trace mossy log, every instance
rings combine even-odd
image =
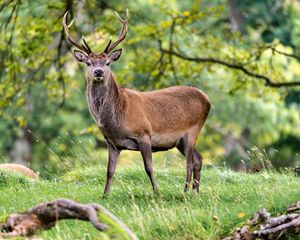
[[[223,240],[247,240],[262,239],[266,240],[277,239],[288,239],[289,236],[300,236],[300,200],[295,204],[291,205],[287,207],[286,213],[276,217],[271,217],[271,213],[268,213],[266,209],[262,209],[255,213],[253,218],[248,221],[246,225],[243,226],[236,229],[232,236],[224,238]]]
[[[26,237],[31,236],[41,230],[46,230],[51,228],[55,225],[57,221],[65,219],[74,219],[86,221],[89,221],[97,230],[106,232],[115,239],[135,240],[137,237],[127,226],[111,213],[99,204],[81,204],[68,199],[58,199],[53,201],[40,204],[21,213],[13,213],[7,217],[4,223],[0,224],[0,238],[12,238],[20,236]]]

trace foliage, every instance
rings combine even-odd
[[[245,1],[241,1],[238,3],[247,15],[247,22],[251,28],[256,29],[259,31],[263,41],[267,42],[271,42],[275,39],[279,39],[285,45],[292,46],[297,51],[296,45],[297,47],[300,43],[299,32],[299,26],[300,22],[297,16],[299,11],[295,6],[300,4],[295,1],[289,2],[285,0],[284,1],[278,0],[269,0],[265,1],[255,0],[253,1],[247,0]],[[246,7],[251,3],[252,8]]]
[[[79,38],[82,33],[93,49],[101,52],[111,35],[115,39],[120,26],[112,10],[117,10],[122,14],[127,7],[130,11],[129,34],[123,47],[124,52],[120,61],[113,66],[118,82],[122,85],[141,90],[152,90],[178,84],[195,86],[203,90],[209,95],[213,106],[206,127],[203,131],[206,137],[201,137],[198,144],[207,162],[223,162],[225,149],[223,142],[228,133],[239,139],[244,129],[250,129],[250,136],[247,140],[247,148],[256,145],[262,148],[269,147],[287,137],[299,140],[300,130],[299,102],[296,97],[291,98],[292,92],[299,95],[298,87],[291,90],[283,88],[278,89],[276,84],[297,83],[300,78],[300,66],[297,47],[299,43],[299,4],[296,0],[288,1],[271,0],[265,1],[238,1],[237,7],[243,11],[247,33],[232,32],[229,18],[230,8],[226,0],[168,1],[89,1],[48,1],[42,0],[12,1],[0,0],[0,57],[0,95],[0,129],[2,136],[0,143],[0,157],[7,159],[15,141],[29,130],[32,136],[33,152],[33,167],[45,173],[45,169],[49,172],[59,172],[58,163],[64,163],[67,169],[71,165],[77,165],[78,143],[91,143],[93,147],[80,145],[79,154],[90,152],[103,138],[96,128],[87,109],[84,93],[85,86],[84,70],[73,58],[62,30],[62,16],[68,8],[76,20],[72,27],[72,31]],[[298,150],[285,145],[273,145],[284,152],[281,166],[290,166],[299,160]],[[200,62],[186,60],[166,51],[181,53],[184,57],[206,58]],[[251,75],[247,74],[240,68],[245,68]],[[261,75],[266,78],[256,77],[251,74]],[[74,158],[74,164],[70,164]]]
[[[264,207],[275,214],[284,210],[287,205],[299,200],[299,179],[287,173],[267,172],[252,175],[233,172],[225,169],[211,168],[204,168],[200,195],[183,193],[184,177],[184,166],[168,167],[156,171],[156,176],[160,192],[157,196],[153,194],[148,177],[140,164],[137,168],[124,168],[117,171],[111,194],[106,200],[101,198],[106,173],[104,168],[87,168],[69,173],[68,180],[64,178],[48,181],[42,179],[29,186],[25,186],[18,184],[10,185],[1,189],[0,202],[0,216],[29,208],[43,201],[48,201],[60,197],[70,198],[83,203],[97,202],[109,210],[123,221],[138,235],[139,239],[219,239],[227,235],[241,222],[251,217],[258,208]],[[95,239],[99,236],[97,231],[87,223],[78,221],[61,221],[55,228],[41,233],[42,239]]]

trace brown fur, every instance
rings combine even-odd
[[[0,164],[0,170],[3,170],[11,172],[19,173],[35,180],[38,178],[38,175],[35,173],[30,169],[22,165],[18,164],[11,163],[9,164]]]
[[[202,127],[210,108],[209,101],[206,95],[195,88],[182,86],[176,86],[157,91],[143,93],[138,91],[123,89],[122,93],[126,96],[125,98],[128,106],[125,110],[126,121],[125,124],[128,128],[130,132],[134,132],[138,136],[142,136],[146,132],[150,135],[154,133],[167,134],[176,131],[183,131],[196,125]]]
[[[126,88],[120,88],[115,81],[112,74],[107,83],[107,87],[99,83],[95,83],[87,89],[87,97],[91,113],[103,133],[111,142],[116,147],[123,147],[119,139],[128,137],[133,139],[147,137],[151,140],[154,134],[163,135],[173,134],[175,132],[184,134],[188,129],[193,138],[194,143],[205,121],[210,109],[210,103],[206,94],[199,90],[193,87],[181,86],[172,87],[157,91],[147,92],[141,92]],[[174,139],[173,143],[164,147],[168,148],[174,148],[179,139]],[[161,147],[154,144],[152,147]]]

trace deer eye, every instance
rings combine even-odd
[[[87,66],[91,66],[91,62],[87,61],[86,64]]]
[[[110,64],[110,61],[108,61],[104,64],[107,66],[111,65]]]

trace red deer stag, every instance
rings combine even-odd
[[[143,92],[121,87],[118,85],[110,68],[111,64],[119,59],[123,49],[112,50],[125,39],[128,27],[128,9],[124,20],[116,13],[122,27],[118,40],[113,43],[110,40],[103,53],[97,53],[93,52],[84,39],[82,44],[77,43],[70,34],[69,29],[73,21],[68,26],[67,21],[67,16],[68,12],[65,13],[63,21],[64,30],[70,43],[80,50],[74,50],[74,55],[77,61],[87,64],[87,89],[86,94],[90,112],[99,128],[107,141],[109,158],[108,163],[107,178],[104,195],[108,194],[110,190],[118,159],[121,151],[126,149],[131,150],[140,151],[143,158],[145,170],[149,177],[154,191],[158,190],[154,177],[152,165],[152,152],[167,150],[176,147],[186,158],[186,175],[185,192],[188,191],[193,173],[193,190],[199,191],[200,174],[202,163],[202,157],[195,149],[195,143],[198,135],[206,119],[210,109],[210,102],[206,94],[199,90],[193,87],[183,86],[176,86],[156,91],[147,92]]]

